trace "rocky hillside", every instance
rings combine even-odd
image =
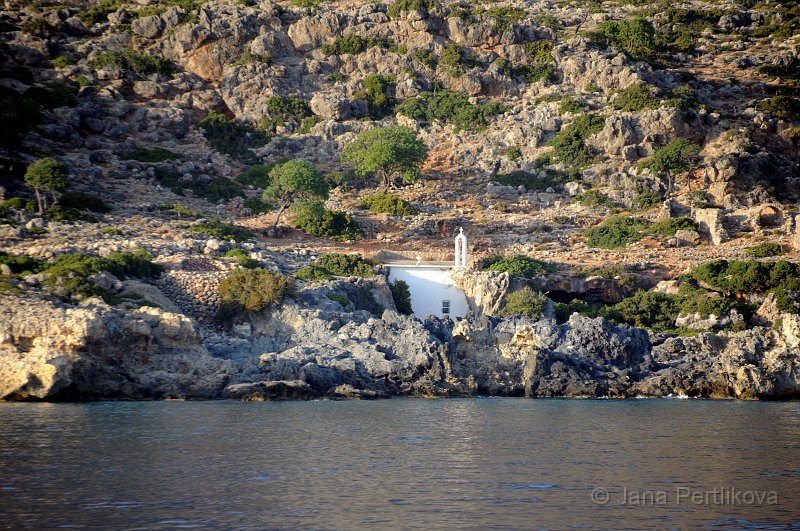
[[[675,3],[628,0],[453,2],[446,0],[403,0],[369,3],[346,0],[99,0],[94,2],[6,0],[0,16],[0,102],[5,126],[0,133],[0,296],[4,318],[0,334],[0,396],[17,398],[361,396],[491,394],[545,396],[617,396],[687,394],[699,396],[784,397],[800,395],[796,314],[800,313],[800,93],[800,10],[795,2],[744,0]],[[474,265],[460,280],[475,314],[463,323],[418,321],[395,314],[395,299],[379,268],[320,273],[311,263],[325,253],[358,253],[379,260],[388,253],[446,260],[459,225],[468,233]],[[399,125],[409,129],[426,150],[424,163],[384,195],[378,172],[364,171],[341,153],[365,132]],[[221,320],[236,270],[267,271],[294,287],[247,313]],[[274,191],[283,162],[307,160],[324,181],[324,206],[295,205],[284,210]],[[533,292],[545,292],[553,303],[523,298]]]

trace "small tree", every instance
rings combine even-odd
[[[428,149],[412,129],[401,126],[392,127],[377,127],[361,133],[343,149],[341,159],[343,163],[353,165],[357,173],[361,175],[374,175],[378,177],[384,193],[399,180],[408,183],[416,180],[420,166],[426,159],[428,155]]]
[[[681,173],[689,171],[697,161],[700,150],[699,146],[684,138],[675,138],[666,145],[655,150],[653,156],[638,165],[643,169],[649,169],[655,173],[666,173],[668,178],[666,199],[669,199],[673,190],[676,176]]]
[[[270,183],[263,195],[264,201],[274,201],[278,203],[278,209],[273,228],[277,228],[281,215],[297,200],[317,199],[323,200],[328,198],[328,187],[323,177],[314,167],[311,163],[305,160],[295,159],[276,166],[269,173]]]
[[[397,280],[394,282],[389,284],[390,289],[398,312],[405,315],[410,315],[413,313],[410,290],[408,284],[402,280]]]
[[[43,158],[35,162],[28,167],[24,177],[25,183],[29,186],[34,189],[36,195],[39,214],[43,215],[47,207],[46,192],[51,192],[51,194],[63,192],[68,188],[68,174],[69,170],[66,165],[52,158]]]

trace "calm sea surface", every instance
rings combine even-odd
[[[201,528],[258,529],[466,528],[471,529],[800,529],[800,403],[663,400],[606,401],[499,399],[400,399],[383,401],[251,403],[227,402],[129,402],[74,404],[34,404],[0,403],[0,527],[38,529],[66,528],[143,529]]]

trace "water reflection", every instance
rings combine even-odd
[[[754,529],[764,525],[782,529],[800,525],[800,404],[690,401],[598,401],[471,399],[279,403],[190,402],[65,404],[0,404],[0,520],[17,529],[87,526],[117,529],[184,527],[258,529],[266,527],[343,528],[396,527],[642,529]],[[720,489],[779,492],[779,505],[675,503],[679,488],[691,493]],[[593,500],[598,488],[606,489],[608,500]],[[670,496],[666,503],[660,503],[659,492]]]

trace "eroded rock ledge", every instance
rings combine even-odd
[[[560,326],[550,319],[473,317],[457,322],[432,318],[424,322],[386,310],[381,319],[365,311],[349,312],[307,307],[294,302],[254,318],[235,334],[204,333],[194,320],[184,315],[148,307],[125,311],[92,299],[80,307],[68,307],[44,298],[0,296],[0,397],[7,400],[153,399],[170,398],[205,399],[226,398],[251,400],[330,398],[374,398],[396,396],[446,397],[450,396],[617,397],[680,395],[717,398],[772,399],[800,398],[800,317],[785,315],[780,329],[759,328],[742,332],[667,339],[654,346],[646,331],[576,314]]]

